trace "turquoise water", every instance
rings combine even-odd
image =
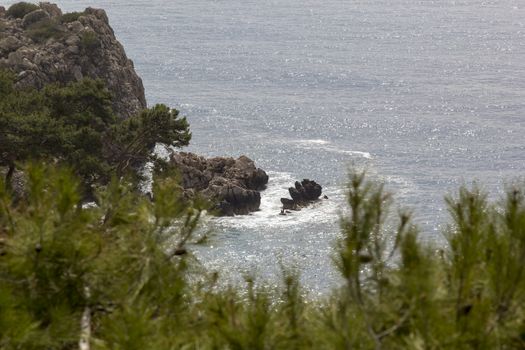
[[[380,0],[358,1],[265,0],[93,1],[57,1],[64,10],[80,10],[89,5],[106,9],[112,25],[144,81],[149,105],[161,102],[181,109],[190,121],[194,136],[190,150],[207,155],[248,155],[271,174],[270,187],[263,195],[262,210],[252,216],[210,220],[207,224],[215,228],[215,236],[207,247],[197,249],[196,254],[209,267],[228,270],[234,278],[244,271],[254,271],[271,280],[278,269],[277,262],[300,266],[305,284],[314,292],[321,291],[336,280],[330,260],[331,246],[337,234],[339,213],[344,209],[344,183],[348,166],[366,167],[373,178],[383,180],[402,205],[413,209],[424,240],[444,244],[440,225],[447,217],[442,197],[463,183],[479,180],[495,199],[501,196],[502,184],[525,174],[525,4],[521,1],[452,1]],[[324,186],[330,199],[315,207],[287,217],[278,216],[279,199],[293,182],[304,177],[315,179]]]

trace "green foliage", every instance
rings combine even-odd
[[[14,89],[14,84],[15,74],[10,71],[4,70],[0,70],[0,97],[4,100],[10,95],[13,93]]]
[[[70,23],[78,20],[78,18],[86,14],[84,13],[86,12],[69,12],[71,13],[66,13],[61,16],[60,18],[60,22],[63,23]]]
[[[109,164],[104,161],[102,151],[102,140],[105,130],[117,119],[112,115],[110,94],[100,81],[85,80],[63,87],[53,84],[40,91],[31,90],[23,91],[12,90],[0,103],[0,126],[6,135],[0,142],[0,163],[9,166],[17,162],[31,159],[62,160],[72,166],[78,174],[84,178],[87,184],[108,179]]]
[[[138,346],[152,334],[147,330],[156,328],[154,319],[164,320],[183,307],[186,290],[186,263],[179,256],[166,255],[162,247],[168,236],[179,245],[184,244],[192,234],[202,210],[180,200],[180,193],[173,183],[158,183],[155,190],[170,193],[171,198],[153,203],[143,197],[139,197],[127,186],[114,182],[105,193],[100,194],[100,206],[88,209],[78,208],[79,184],[68,172],[39,166],[31,166],[28,170],[28,200],[17,205],[11,204],[3,183],[0,192],[0,230],[7,243],[0,260],[0,278],[2,282],[0,289],[0,342],[3,348],[25,348],[68,349],[78,342],[82,316],[87,307],[92,315],[93,326],[108,345],[117,344],[122,348],[131,349],[123,344]],[[127,330],[133,330],[134,338],[128,338]]]
[[[42,43],[46,41],[51,38],[60,38],[65,34],[65,30],[56,20],[47,18],[49,19],[43,19],[30,25],[26,30],[27,35],[34,41],[37,43]]]
[[[151,152],[156,142],[161,142],[178,147],[186,146],[190,139],[189,126],[185,118],[180,118],[177,111],[162,105],[156,106],[126,120],[118,119],[112,111],[111,95],[102,82],[88,79],[62,86],[54,84],[46,87],[42,91],[32,90],[17,91],[13,88],[14,78],[10,72],[0,71],[0,129],[4,133],[0,143],[0,165],[14,167],[17,162],[29,160],[44,160],[68,164],[80,176],[87,187],[93,184],[107,184],[113,174],[122,177],[152,158]]]
[[[448,247],[440,250],[419,243],[417,227],[411,223],[411,216],[403,211],[396,217],[389,212],[392,197],[379,185],[367,181],[363,173],[350,176],[348,192],[349,214],[341,220],[342,234],[335,247],[334,261],[341,274],[343,283],[324,299],[305,299],[296,271],[283,269],[282,284],[273,288],[248,277],[244,286],[224,287],[217,285],[218,275],[205,273],[187,250],[189,242],[195,241],[195,231],[204,207],[185,200],[176,181],[171,178],[157,181],[154,186],[154,203],[137,194],[130,185],[114,180],[99,195],[99,205],[91,208],[79,208],[80,184],[68,171],[34,165],[27,167],[28,195],[15,203],[4,181],[0,182],[0,349],[75,349],[87,323],[90,335],[87,339],[93,349],[517,349],[525,348],[525,198],[523,185],[510,187],[503,201],[491,203],[479,187],[461,188],[456,197],[450,195],[446,200],[452,220],[445,231]],[[142,114],[147,121],[157,112],[164,116],[172,111],[160,106]],[[125,125],[139,127],[146,121],[139,119]]]
[[[334,347],[401,349],[440,348],[465,349],[522,348],[524,344],[523,334],[525,293],[523,274],[525,267],[525,201],[522,188],[514,187],[509,190],[506,200],[499,205],[487,202],[485,193],[475,186],[471,189],[461,188],[457,198],[447,197],[446,201],[453,220],[446,232],[450,248],[437,254],[434,249],[422,246],[417,240],[417,229],[410,222],[409,214],[400,214],[396,232],[386,229],[384,225],[389,198],[380,187],[364,181],[364,174],[352,175],[349,191],[349,205],[352,213],[342,224],[344,234],[338,245],[336,262],[346,282],[345,288],[333,297],[331,303],[338,306],[325,313],[327,326],[333,332],[329,338]],[[396,257],[396,262],[387,263],[390,257]],[[393,238],[389,245],[387,237]]]
[[[88,52],[92,51],[98,48],[100,44],[99,40],[96,33],[92,31],[86,31],[81,34],[80,41],[80,47],[83,51]]]
[[[7,16],[15,18],[22,18],[27,14],[40,8],[36,5],[31,3],[25,2],[20,2],[10,6],[6,12]]]
[[[160,104],[141,112],[136,117],[130,118],[114,125],[108,132],[107,140],[111,141],[110,148],[112,152],[116,157],[112,158],[112,162],[117,164],[117,173],[125,173],[130,166],[143,163],[146,159],[150,158],[150,154],[156,143],[163,143],[170,146],[177,147],[182,147],[188,145],[192,135],[189,131],[189,125],[185,117],[179,118],[179,111]]]

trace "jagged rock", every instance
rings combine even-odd
[[[281,202],[283,205],[283,209],[286,210],[295,210],[296,208],[295,203],[293,200],[286,198],[281,198]]]
[[[9,185],[10,185],[12,192],[13,199],[16,201],[23,198],[26,198],[27,194],[26,190],[27,188],[27,183],[28,179],[24,172],[19,170],[15,170],[13,174]],[[0,176],[3,180],[8,172],[8,167],[0,167]]]
[[[260,192],[253,190],[249,190],[233,184],[227,184],[222,187],[210,186],[208,190],[204,191],[203,194],[207,194],[211,199],[216,198],[219,202],[218,209],[220,209],[220,214],[225,216],[244,215],[259,209],[261,199]]]
[[[301,192],[306,200],[311,201],[316,200],[321,196],[322,192],[322,187],[314,181],[311,181],[307,179],[304,179],[301,183],[302,187],[304,191]]]
[[[3,28],[0,37],[0,68],[13,70],[17,75],[16,86],[20,88],[29,87],[41,88],[50,83],[67,83],[87,77],[104,80],[113,96],[113,108],[120,117],[130,117],[146,107],[146,102],[142,81],[135,72],[133,62],[127,58],[123,47],[116,39],[104,10],[88,8],[75,20],[69,23],[61,23],[62,12],[57,5],[46,2],[41,2],[38,9],[28,14],[22,19],[5,18],[5,9],[0,9],[0,28]],[[50,25],[52,29],[45,37],[35,35],[33,27],[45,22],[47,29]]]
[[[313,202],[318,200],[322,193],[322,187],[314,181],[304,178],[302,182],[295,181],[294,187],[289,187],[289,193],[292,199],[285,198],[281,198],[281,202],[283,206],[283,209],[294,210],[300,210],[300,208],[308,205]]]
[[[40,8],[45,11],[52,17],[58,17],[62,16],[62,12],[60,8],[55,4],[47,2],[40,2],[39,5]]]
[[[298,202],[301,201],[303,196],[302,195],[299,191],[299,190],[293,187],[290,187],[289,189],[289,193],[292,198],[292,199],[294,202]]]
[[[20,40],[13,36],[8,36],[0,41],[0,55],[5,55],[17,50],[25,44]]]
[[[172,155],[170,162],[180,173],[183,187],[186,193],[193,191],[189,196],[199,193],[216,204],[215,209],[219,215],[229,216],[247,214],[259,209],[261,199],[260,190],[264,189],[268,181],[268,175],[262,170],[257,168],[252,160],[245,156],[241,156],[237,159],[223,157],[207,158],[190,153],[180,152]]]
[[[226,169],[225,173],[225,177],[229,178],[233,178],[238,180],[244,183],[247,188],[255,190],[261,190],[265,189],[269,179],[268,175],[262,170],[255,167],[254,162],[246,156],[240,156],[230,168]]]
[[[0,6],[0,18],[4,18],[6,15],[6,10],[4,6]]]

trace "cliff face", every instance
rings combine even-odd
[[[122,46],[116,39],[104,10],[89,8],[80,13],[63,14],[56,4],[41,3],[37,6],[31,5],[15,13],[13,10],[7,11],[0,5],[0,68],[9,69],[17,74],[16,84],[19,88],[30,87],[41,88],[50,83],[66,83],[80,80],[86,77],[104,80],[112,93],[115,112],[124,118],[135,114],[146,107],[143,84],[139,76],[135,72],[132,61],[128,59]],[[191,153],[180,152],[173,155],[170,162],[180,172],[185,193],[189,198],[199,194],[216,204],[215,212],[220,215],[232,215],[247,214],[259,209],[261,198],[260,191],[264,189],[268,181],[268,175],[262,170],[256,167],[253,161],[243,155],[237,159],[221,157],[207,159]]]
[[[12,69],[17,75],[17,86],[22,87],[29,86],[40,88],[46,84],[55,82],[66,83],[87,77],[104,80],[113,95],[114,107],[115,112],[122,117],[128,117],[145,108],[146,103],[142,81],[135,71],[132,60],[128,59],[123,47],[116,39],[104,10],[88,8],[82,13],[63,14],[56,5],[48,3],[40,3],[39,8],[26,14],[21,19],[8,15],[3,7],[0,7],[0,68]]]

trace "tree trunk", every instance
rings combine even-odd
[[[10,163],[8,166],[8,170],[5,176],[5,185],[7,189],[11,190],[12,188],[12,181],[15,170],[15,165],[14,163]]]
[[[81,319],[81,334],[79,342],[79,350],[90,350],[91,327],[91,312],[90,307],[86,306]]]
[[[91,334],[92,330],[91,323],[91,308],[87,305],[86,305],[82,316],[80,325],[81,331],[79,342],[79,350],[90,350]],[[85,287],[84,290],[87,299],[89,299],[91,295],[89,287]]]

